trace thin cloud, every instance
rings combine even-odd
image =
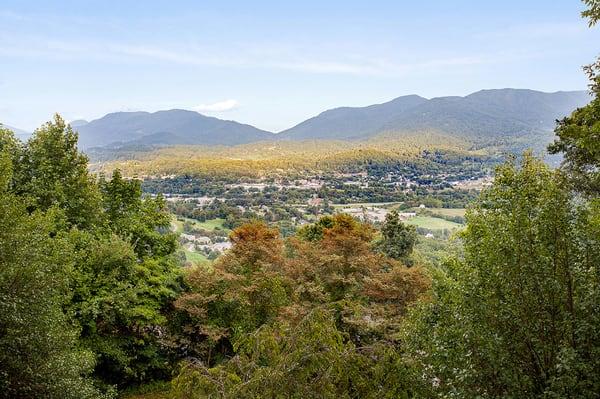
[[[224,112],[233,110],[239,107],[239,101],[232,99],[221,101],[210,104],[202,104],[192,108],[199,112]]]
[[[249,52],[236,48],[235,55],[223,53],[222,49],[210,47],[187,46],[172,48],[141,44],[125,44],[102,41],[89,41],[83,42],[70,40],[66,41],[30,36],[15,38],[6,33],[0,33],[0,55],[18,57],[66,59],[91,58],[113,62],[145,62],[150,61],[173,64],[212,67],[241,68],[256,68],[295,71],[304,73],[394,77],[404,77],[416,72],[427,71],[433,73],[451,68],[458,69],[467,66],[512,61],[516,59],[531,58],[531,54],[523,55],[516,51],[474,55],[468,54],[457,54],[446,57],[415,60],[395,60],[363,54],[347,59],[328,59],[321,54],[297,56],[304,51],[300,49],[293,54],[265,45],[262,52]]]

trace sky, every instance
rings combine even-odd
[[[195,110],[204,114],[245,123],[270,131],[281,131],[332,107],[361,106],[385,102],[402,95],[418,94],[427,98],[452,95],[464,95],[483,89],[513,87],[546,91],[585,90],[588,82],[580,67],[591,62],[600,52],[600,27],[590,29],[580,16],[583,6],[578,0],[514,0],[492,1],[473,0],[385,1],[322,0],[282,1],[187,1],[81,0],[75,1],[1,0],[0,5],[0,123],[31,131],[58,112],[67,120],[99,118],[107,113],[121,111],[153,111],[176,108]]]

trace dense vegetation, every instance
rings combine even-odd
[[[0,340],[2,361],[0,376],[0,394],[4,397],[87,397],[112,396],[114,388],[170,376],[169,355],[159,340],[172,302],[182,288],[181,272],[172,255],[176,248],[175,236],[166,232],[170,217],[161,198],[141,198],[140,182],[123,180],[118,172],[109,180],[97,180],[87,172],[87,158],[76,149],[77,137],[58,115],[54,121],[42,126],[26,144],[19,143],[8,130],[0,130],[0,188],[1,230],[0,275],[2,302]]]
[[[116,170],[109,179],[88,173],[88,160],[77,148],[77,136],[59,116],[36,131],[28,143],[20,143],[9,130],[0,129],[0,398],[114,398],[129,390],[158,389],[157,395],[167,398],[595,398],[600,396],[600,208],[598,185],[600,126],[600,64],[588,66],[594,100],[559,123],[551,150],[566,155],[562,168],[553,170],[528,152],[497,167],[494,181],[471,205],[465,216],[467,228],[459,234],[460,248],[454,254],[430,245],[429,249],[440,261],[434,265],[425,262],[414,228],[403,225],[397,213],[391,211],[379,231],[342,213],[320,218],[286,237],[262,221],[253,220],[235,228],[229,236],[234,246],[209,267],[181,268],[176,253],[176,236],[169,228],[171,217],[161,196],[143,196],[140,180],[127,180]],[[585,0],[592,25],[600,19],[598,0]]]

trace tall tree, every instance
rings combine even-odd
[[[143,257],[158,257],[170,255],[176,251],[176,235],[169,232],[171,217],[166,208],[165,200],[160,195],[154,198],[143,198],[140,179],[123,179],[120,170],[115,170],[110,180],[101,179],[99,184],[102,197],[102,205],[107,224],[110,230],[131,242],[138,256]]]
[[[600,57],[596,62],[583,68],[590,79],[590,87],[593,99],[589,104],[575,111],[569,116],[559,121],[555,132],[558,138],[549,147],[549,152],[555,154],[560,153],[564,154],[563,168],[567,171],[576,188],[582,192],[595,196],[600,195]],[[600,0],[583,0],[588,8],[581,14],[589,19],[589,24],[592,28],[600,19]]]
[[[466,253],[464,262],[456,260],[446,265],[447,275],[439,271],[434,288],[434,300],[423,305],[415,323],[405,337],[413,360],[422,365],[424,381],[433,391],[431,395],[454,395],[461,397],[564,397],[593,398],[600,393],[597,377],[600,372],[600,312],[600,236],[594,224],[594,210],[585,204],[572,199],[560,173],[551,171],[540,161],[526,154],[520,167],[510,162],[498,168],[494,185],[485,191],[467,214],[467,228],[463,235]]]
[[[380,251],[382,251],[387,256],[398,260],[405,259],[411,254],[418,239],[418,235],[414,226],[405,225],[400,219],[399,214],[396,210],[393,210],[387,214],[383,225],[381,229],[381,234],[382,236],[377,245]]]
[[[95,180],[88,172],[88,160],[86,156],[78,151],[77,144],[78,136],[57,113],[53,121],[36,130],[24,149],[21,168],[23,173],[15,176],[18,180],[15,185],[16,194],[27,196],[33,199],[34,209],[46,210],[54,206],[64,209],[68,225],[88,228],[98,222],[100,197]]]
[[[67,241],[56,236],[55,214],[57,210],[53,209],[45,215],[40,212],[29,213],[23,200],[7,191],[11,174],[10,154],[0,150],[0,398],[96,398],[101,396],[86,376],[91,372],[94,362],[93,354],[78,348],[77,333],[61,309],[68,299],[67,284],[72,265],[71,254],[72,249]]]

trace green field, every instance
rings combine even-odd
[[[430,211],[434,214],[442,215],[445,216],[454,217],[458,216],[463,217],[465,216],[466,209],[462,208],[428,208],[426,209]]]
[[[225,221],[225,219],[220,218],[216,219],[208,220],[204,222],[200,222],[190,219],[188,219],[189,221],[194,222],[195,225],[202,229],[211,231],[216,229],[227,230],[223,225]]]
[[[172,227],[174,231],[178,233],[182,233],[183,229],[184,221],[179,219],[182,219],[193,224],[196,228],[205,230],[212,231],[216,229],[220,229],[225,231],[229,230],[223,226],[225,219],[220,218],[216,219],[208,220],[204,222],[200,222],[196,220],[187,218],[173,218],[172,223]]]
[[[186,260],[193,263],[206,263],[210,262],[209,260],[204,254],[196,252],[189,251],[185,249],[184,250],[186,256]]]
[[[438,218],[426,216],[417,216],[407,220],[407,221],[404,223],[431,230],[441,230],[446,229],[450,230],[460,228],[463,226],[460,224],[448,221]]]

